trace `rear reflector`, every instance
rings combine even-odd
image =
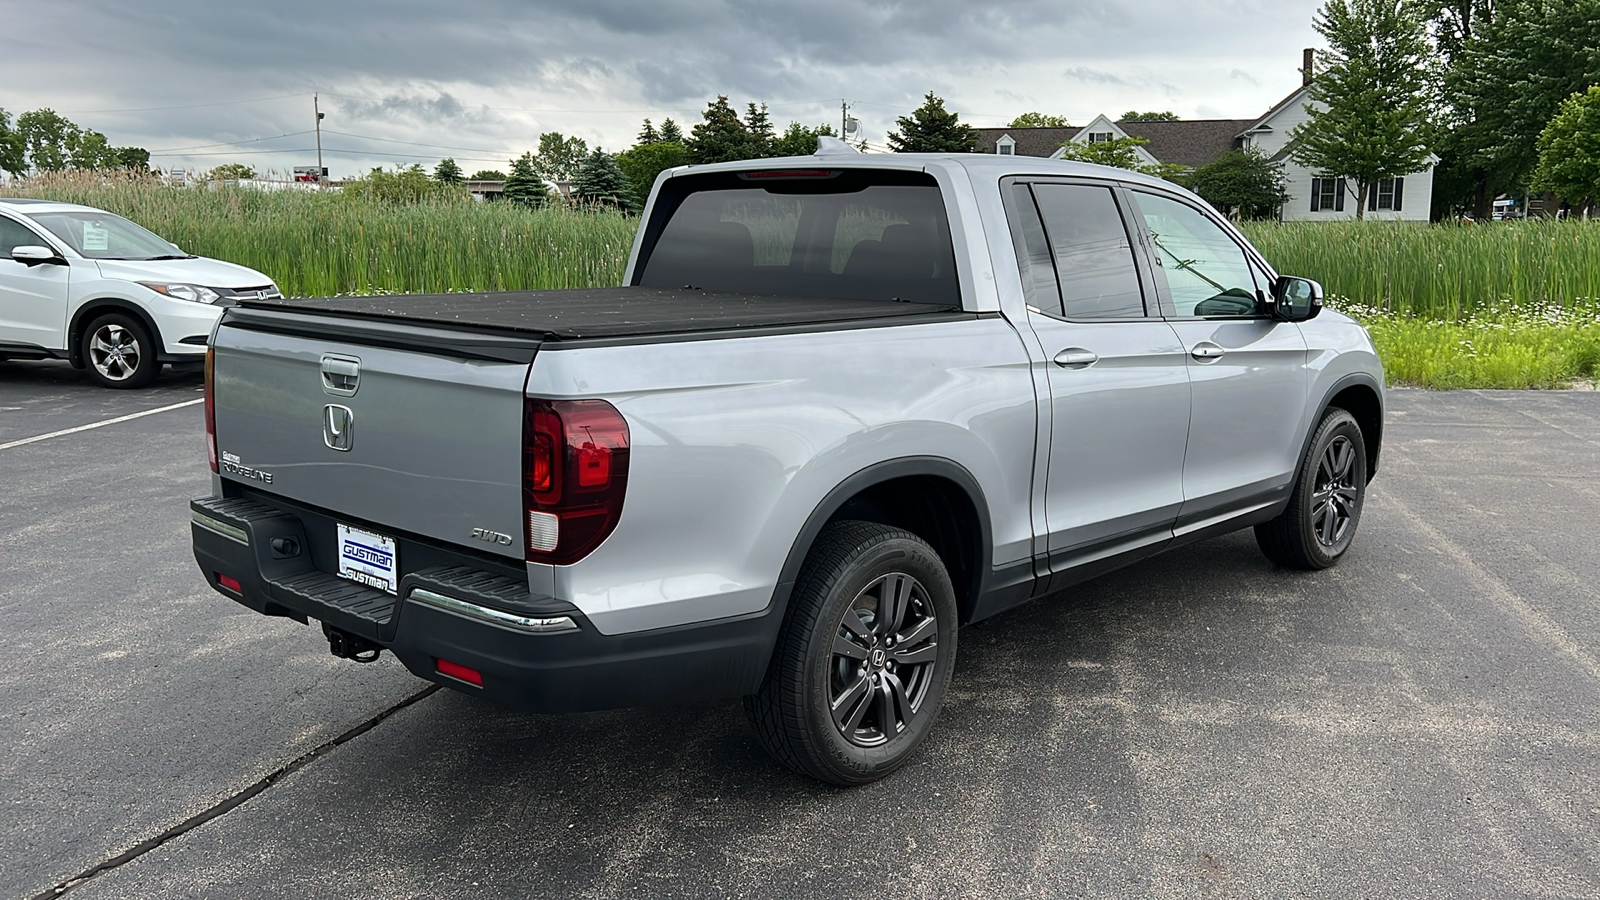
[[[242,594],[242,584],[237,580],[229,576],[218,573],[217,578],[219,585],[226,589],[236,593]]]
[[[480,687],[484,684],[482,676],[478,671],[444,659],[436,659],[436,672]]]

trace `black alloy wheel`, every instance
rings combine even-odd
[[[905,763],[926,738],[942,706],[955,659],[957,610],[954,591],[942,560],[929,544],[907,531],[869,522],[841,521],[827,527],[810,550],[793,592],[764,683],[744,704],[761,744],[777,759],[798,772],[839,785],[863,784],[885,776]]]
[[[1367,452],[1360,426],[1348,411],[1330,407],[1321,420],[1300,467],[1288,507],[1275,520],[1254,527],[1259,548],[1269,559],[1283,567],[1310,570],[1326,568],[1336,563],[1350,547],[1360,521],[1368,479]]]

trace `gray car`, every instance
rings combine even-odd
[[[1222,217],[1177,185],[1124,171],[1050,160],[968,155],[862,156],[829,141],[816,156],[674,169],[657,179],[619,289],[245,302],[225,313],[214,335],[207,387],[214,495],[192,502],[195,557],[214,588],[257,611],[321,624],[335,654],[365,661],[388,649],[419,677],[522,708],[556,712],[742,696],[763,745],[795,770],[838,784],[869,782],[903,765],[926,736],[943,704],[963,626],[1184,543],[1251,526],[1272,563],[1310,570],[1335,564],[1351,545],[1380,452],[1383,374],[1367,332],[1323,303],[1316,283],[1280,275]]]

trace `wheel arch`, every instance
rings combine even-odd
[[[1305,440],[1300,458],[1303,459],[1316,426],[1329,409],[1336,407],[1350,413],[1356,420],[1361,429],[1367,457],[1368,482],[1374,477],[1377,470],[1382,441],[1383,419],[1383,406],[1382,393],[1375,379],[1363,372],[1345,376],[1333,384],[1325,393],[1315,418]]]
[[[130,314],[142,324],[154,343],[153,351],[158,360],[166,355],[164,339],[152,316],[145,309],[130,301],[113,297],[103,297],[85,301],[73,314],[67,330],[67,348],[69,361],[76,368],[84,368],[87,364],[83,357],[81,344],[83,331],[95,318],[109,312],[121,312]]]
[[[956,592],[960,621],[967,622],[983,589],[993,553],[992,527],[985,495],[975,477],[962,465],[942,457],[918,456],[880,462],[858,471],[833,488],[807,517],[784,562],[775,591],[772,610],[782,614],[807,555],[826,526],[836,520],[857,519],[906,529],[928,542],[944,562]]]

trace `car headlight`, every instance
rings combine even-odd
[[[180,283],[139,282],[144,286],[158,293],[177,299],[206,304],[215,304],[221,297],[218,292],[210,288],[199,285]]]

